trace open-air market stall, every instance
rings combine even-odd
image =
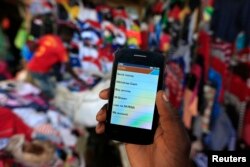
[[[249,35],[250,5],[249,0],[153,0],[149,1],[141,0],[96,0],[92,1],[78,0],[1,0],[0,5],[0,154],[0,167],[10,166],[31,167],[58,167],[62,166],[83,167],[112,167],[129,166],[123,144],[107,140],[104,135],[95,134],[96,114],[107,101],[102,100],[98,97],[100,91],[109,87],[115,51],[120,48],[138,48],[162,53],[167,58],[164,79],[164,90],[173,108],[178,112],[191,140],[191,151],[190,158],[197,167],[206,167],[208,159],[207,151],[228,151],[249,150],[250,146],[250,85],[250,39]],[[60,34],[62,26],[67,28],[67,33],[72,34],[72,38],[67,43]],[[49,98],[42,87],[47,87],[49,83],[52,96]],[[72,66],[72,71],[67,70],[68,65]],[[44,82],[39,84],[36,79]]]

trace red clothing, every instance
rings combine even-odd
[[[38,49],[35,51],[34,55],[28,65],[28,69],[32,72],[42,73],[46,73],[50,71],[53,65],[57,64],[58,63],[64,63],[68,61],[67,51],[66,50],[63,44],[63,43],[59,37],[54,35],[46,35],[40,39],[38,43],[39,45]]]
[[[164,6],[164,3],[160,1],[154,4],[152,10],[153,8],[153,13],[156,14],[161,14],[162,13],[164,9],[163,10]]]
[[[160,50],[164,52],[165,52],[168,50],[170,43],[170,39],[171,41],[170,36],[171,35],[164,33],[163,32],[160,38]]]
[[[11,79],[12,77],[11,73],[8,71],[8,68],[6,62],[2,61],[0,61],[0,76],[1,76],[7,79]]]
[[[112,12],[112,16],[115,18],[126,18],[124,19],[128,18],[128,14],[127,14],[126,10],[122,9],[113,9]]]
[[[230,74],[231,78],[230,83],[227,88],[229,92],[233,94],[238,97],[240,101],[247,101],[248,98],[249,100],[250,94],[250,89],[245,81],[244,81],[238,76],[234,74]]]
[[[10,109],[6,108],[0,107],[0,138],[7,138],[11,137],[16,134],[24,134],[27,140],[29,140],[31,139],[32,129],[25,124],[20,118],[13,113],[12,112]]]
[[[142,44],[141,33],[133,30],[127,30],[126,33],[127,38],[133,38],[137,39],[139,45],[141,45]]]
[[[142,40],[141,49],[146,50],[148,49],[148,45],[149,31],[141,31],[141,38]]]
[[[176,5],[170,12],[169,10],[168,17],[174,19],[175,20],[179,20],[179,16],[181,11],[180,7]]]
[[[182,83],[184,78],[184,74],[179,64],[172,62],[171,62],[167,64],[167,72],[166,70],[167,75],[165,78],[165,84],[168,89],[169,93],[169,100],[174,108],[178,108],[180,107],[183,96],[183,85]]]
[[[250,109],[249,107],[246,111],[244,119],[243,132],[243,136],[242,136],[244,141],[245,141],[248,146],[250,146],[250,132],[249,134],[250,130]]]

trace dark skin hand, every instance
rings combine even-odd
[[[125,144],[126,149],[129,161],[132,167],[186,167],[190,166],[189,156],[190,150],[190,143],[189,138],[185,129],[179,118],[177,113],[172,110],[165,95],[163,91],[159,91],[157,94],[156,103],[158,109],[159,117],[159,124],[156,131],[154,139],[154,143],[150,145],[145,145]],[[104,106],[98,113],[96,117],[97,121],[99,122],[96,128],[96,132],[101,135],[105,130],[106,110]],[[109,96],[109,89],[101,91],[99,95],[101,99],[107,100]]]
[[[83,85],[86,85],[86,82],[85,82],[78,77],[78,76],[73,70],[70,64],[71,63],[66,63],[66,68],[67,70],[73,77],[75,79],[80,83]]]

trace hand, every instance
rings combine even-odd
[[[145,145],[125,144],[126,149],[130,163],[132,167],[185,167],[189,166],[190,141],[183,125],[178,117],[178,114],[171,109],[167,99],[163,91],[159,91],[157,94],[156,103],[158,109],[159,117],[159,124],[156,131],[154,138],[154,143],[150,145]],[[98,113],[96,117],[97,121],[99,122],[96,128],[96,132],[99,134],[104,133],[105,130],[106,110],[104,106]],[[109,96],[109,88],[100,92],[100,98],[107,100]]]

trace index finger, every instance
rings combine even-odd
[[[162,126],[163,129],[167,129],[168,132],[169,130],[170,129],[179,127],[181,121],[180,120],[177,112],[174,111],[167,103],[166,97],[164,97],[164,93],[163,91],[159,91],[157,94],[156,103],[159,115],[159,121]]]

